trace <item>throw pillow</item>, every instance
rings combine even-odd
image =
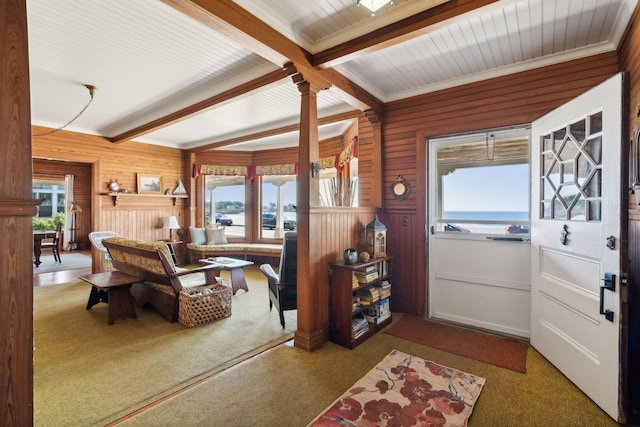
[[[205,229],[207,240],[207,245],[212,245],[227,244],[228,242],[225,235],[225,227],[218,228],[207,228]]]
[[[204,228],[200,228],[190,227],[191,243],[197,245],[206,245],[207,243],[207,237]]]

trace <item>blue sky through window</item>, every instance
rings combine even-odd
[[[528,164],[516,164],[514,165],[505,165],[459,168],[449,174],[442,177],[442,193],[444,211],[462,211],[529,212],[529,169]]]

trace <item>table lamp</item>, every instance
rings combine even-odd
[[[176,216],[170,216],[166,217],[164,222],[163,229],[169,229],[170,231],[170,240],[171,242],[175,241],[172,235],[172,230],[176,229],[180,229]]]

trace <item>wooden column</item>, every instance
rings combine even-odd
[[[0,251],[0,426],[33,426],[33,285],[32,266],[33,242],[31,217],[35,214],[37,203],[32,200],[31,191],[32,174],[29,75],[26,0],[3,0],[0,4],[0,93],[0,154],[3,160],[0,170],[0,234],[2,238]]]
[[[311,209],[319,205],[319,179],[313,170],[312,163],[319,161],[318,123],[317,114],[317,96],[320,86],[302,79],[299,74],[294,79],[301,94],[300,132],[297,187],[297,221],[298,243],[297,289],[298,296],[297,329],[294,342],[294,346],[310,351],[317,349],[324,341],[323,332],[327,325],[322,325],[323,311],[328,311],[328,300],[324,301],[318,285],[320,274],[327,271],[327,266],[322,266],[321,259],[320,239],[313,237],[313,229],[319,230],[320,214]]]

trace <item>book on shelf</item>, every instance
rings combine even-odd
[[[363,329],[357,332],[354,332],[352,335],[352,339],[356,339],[360,337],[368,332],[368,327],[365,329]]]
[[[368,321],[363,317],[357,317],[353,319],[352,320],[352,338],[357,338],[365,333],[369,330]]]
[[[374,286],[378,289],[379,297],[382,300],[389,297],[391,294],[391,284],[388,280],[384,280],[375,284]]]
[[[386,260],[379,262],[379,271],[380,277],[383,277],[388,275],[389,274],[388,267],[388,261]]]
[[[390,305],[389,302],[389,298],[386,298],[376,303],[369,306],[364,310],[364,315],[372,317],[379,317],[385,319],[391,315]],[[375,321],[371,323],[376,323]]]
[[[358,288],[360,286],[360,282],[359,281],[355,274],[352,274],[352,289]]]
[[[369,286],[364,288],[358,289],[355,293],[356,296],[360,298],[361,301],[368,301],[372,303],[377,301],[380,299],[378,289],[374,286]]]
[[[375,271],[367,273],[360,273],[356,271],[354,271],[354,275],[357,279],[359,283],[368,283],[373,281],[379,277],[377,271]]]
[[[374,264],[363,267],[357,268],[354,270],[355,272],[367,274],[368,273],[377,272],[377,266]]]
[[[391,313],[390,312],[386,314],[381,316],[373,316],[365,314],[364,316],[367,321],[373,324],[379,324],[383,322],[391,317]]]

